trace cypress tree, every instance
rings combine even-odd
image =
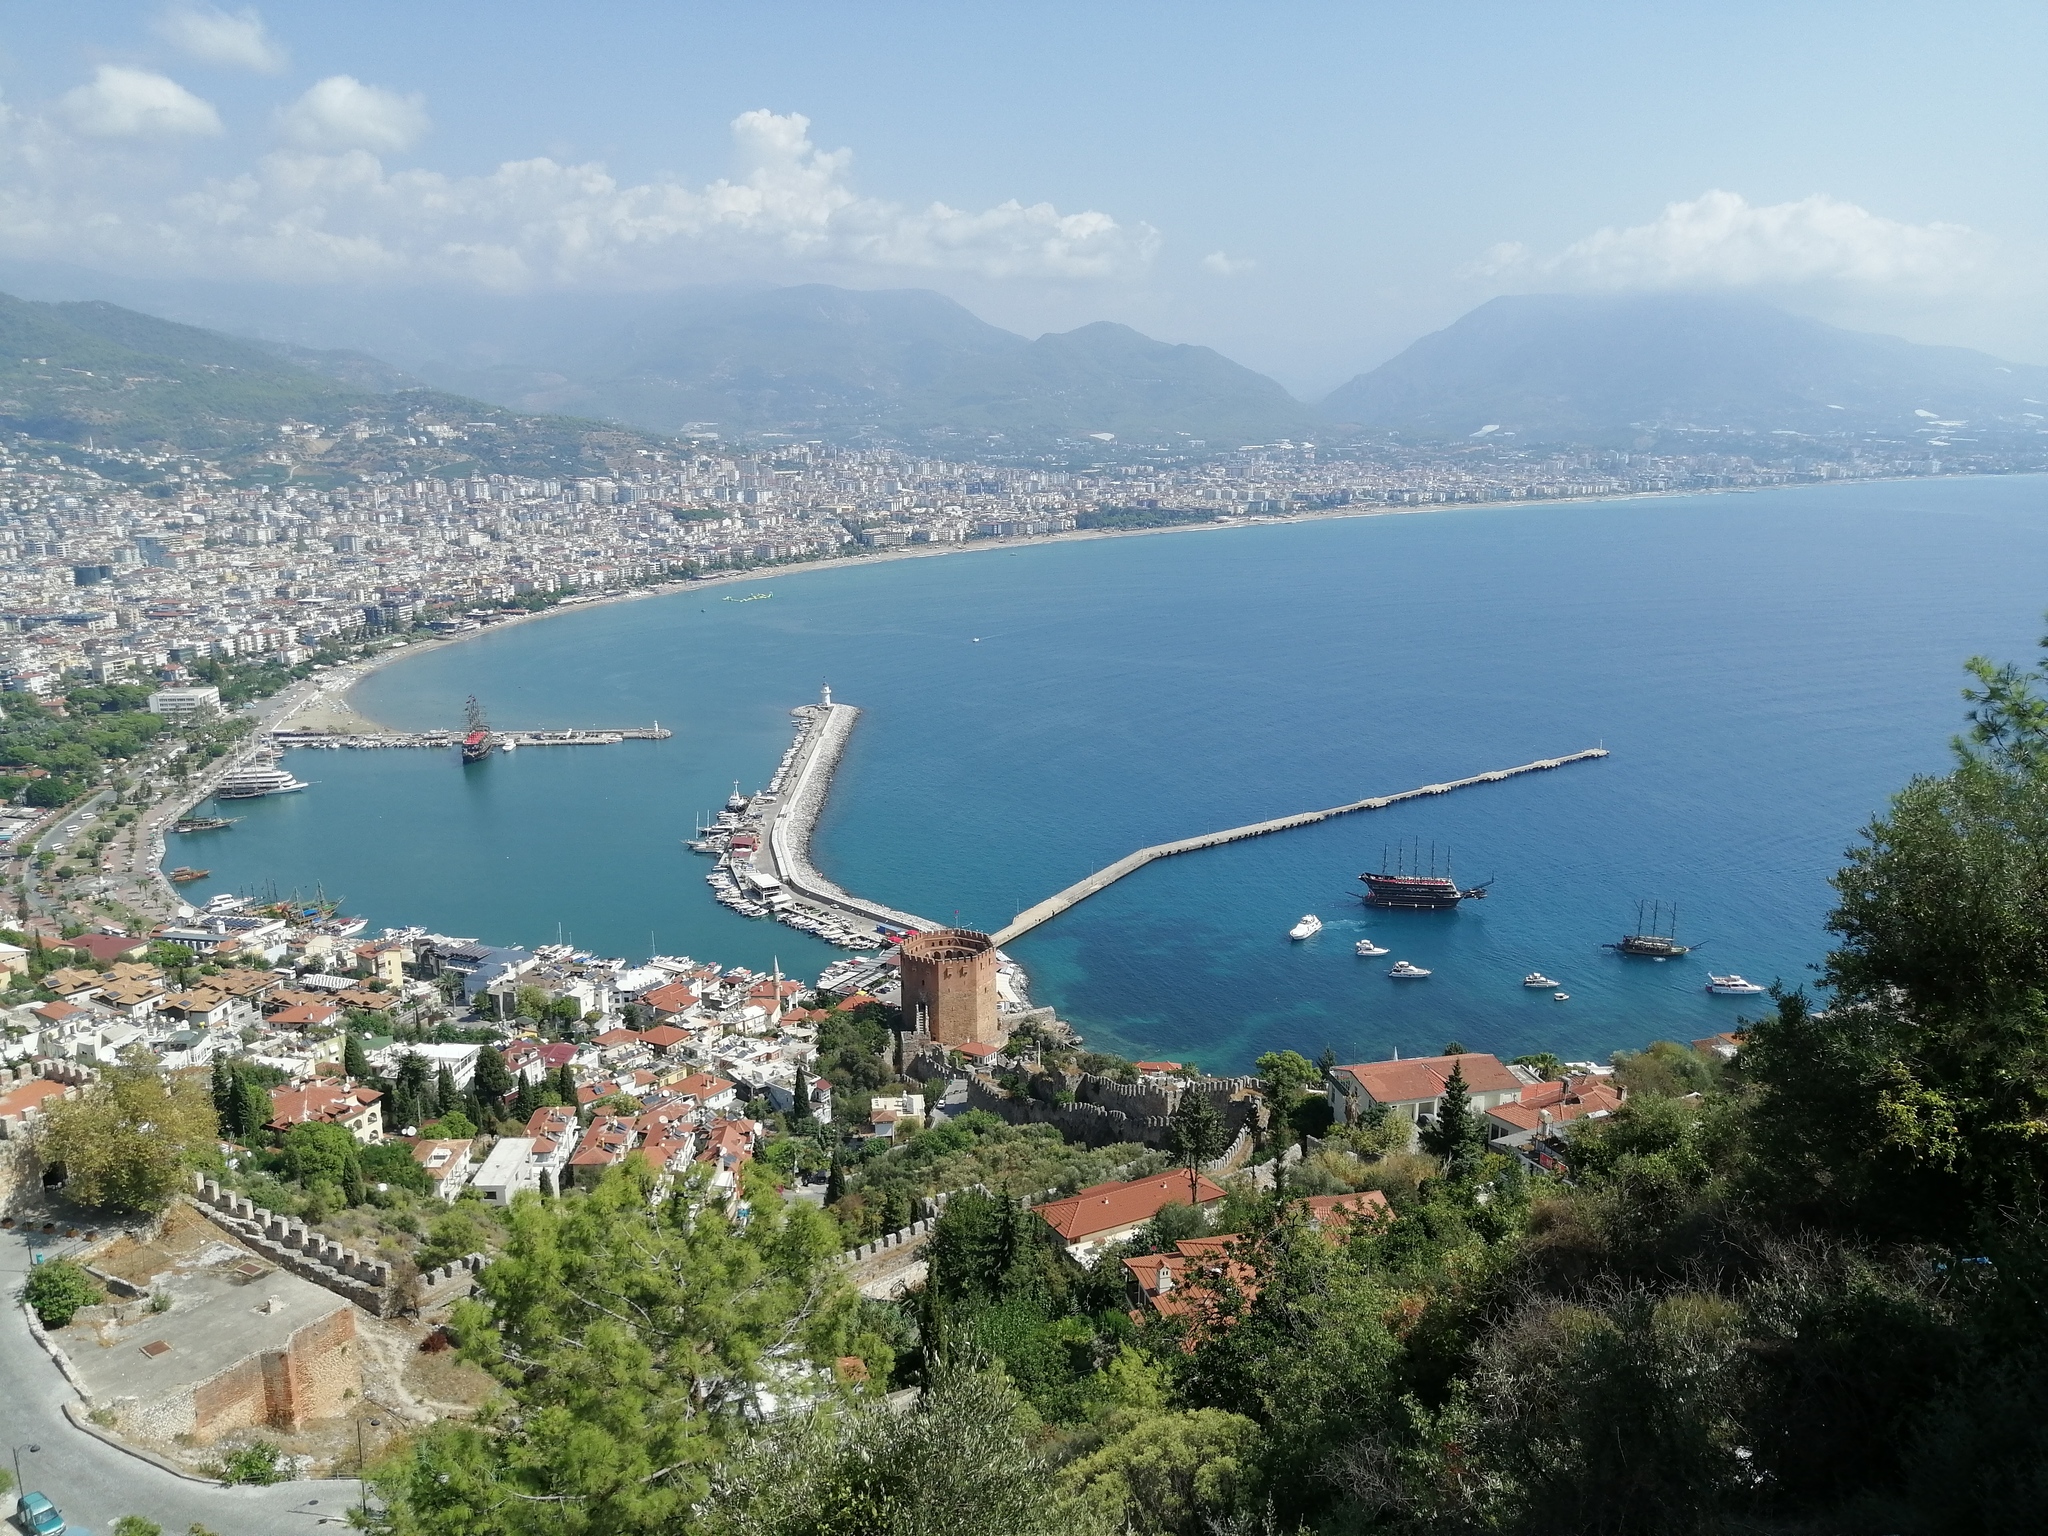
[[[515,1091],[512,1108],[512,1113],[522,1128],[528,1123],[536,1109],[540,1107],[537,1091],[532,1083],[522,1076]]]
[[[238,1138],[243,1144],[254,1146],[262,1140],[266,1126],[276,1113],[269,1089],[252,1077],[236,1073],[236,1130]]]
[[[493,1047],[485,1046],[479,1052],[473,1085],[477,1094],[485,1100],[500,1101],[514,1089],[512,1077],[501,1053]]]
[[[460,1107],[462,1100],[450,1069],[443,1063],[435,1074],[435,1108],[437,1117]]]
[[[576,1080],[570,1064],[564,1063],[558,1070],[556,1082],[557,1103],[574,1108],[577,1104]]]
[[[229,1133],[233,1130],[236,1104],[235,1093],[235,1074],[227,1059],[218,1058],[212,1063],[211,1096],[222,1130]]]
[[[836,1205],[844,1196],[846,1191],[843,1159],[835,1152],[831,1163],[825,1195],[825,1205]]]
[[[1455,1061],[1438,1101],[1438,1110],[1434,1122],[1422,1130],[1419,1139],[1423,1149],[1447,1161],[1455,1160],[1472,1148],[1477,1139],[1468,1086],[1462,1072],[1462,1064]]]
[[[355,1151],[351,1150],[343,1171],[342,1188],[345,1202],[352,1207],[366,1204],[368,1196],[359,1156]]]
[[[361,1080],[369,1075],[369,1067],[361,1039],[351,1030],[346,1035],[343,1054],[344,1073],[353,1080]]]
[[[812,1117],[810,1098],[810,1082],[800,1065],[795,1070],[792,1111],[790,1117],[792,1123],[807,1123]]]

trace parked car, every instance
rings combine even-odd
[[[83,1536],[67,1525],[62,1514],[46,1496],[38,1492],[24,1492],[17,1502],[15,1521],[25,1536],[65,1536],[68,1531],[74,1536]]]

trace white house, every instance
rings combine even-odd
[[[519,1190],[541,1190],[542,1165],[533,1158],[535,1138],[505,1137],[498,1141],[479,1168],[471,1176],[469,1182],[485,1201],[500,1206],[508,1206]]]

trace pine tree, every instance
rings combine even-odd
[[[359,1081],[369,1075],[369,1067],[361,1039],[351,1030],[346,1035],[343,1054],[344,1073],[351,1079]]]
[[[1177,1162],[1193,1170],[1221,1155],[1229,1145],[1228,1130],[1209,1094],[1198,1085],[1192,1085],[1181,1092],[1179,1103],[1173,1112],[1169,1129],[1170,1146]]]
[[[252,1077],[236,1073],[235,1128],[239,1140],[245,1145],[255,1145],[263,1139],[265,1128],[276,1113],[269,1089]]]
[[[1421,1131],[1419,1139],[1424,1150],[1450,1163],[1477,1148],[1478,1130],[1470,1105],[1469,1091],[1460,1063],[1455,1062],[1439,1098],[1436,1119]]]
[[[483,1100],[500,1102],[514,1087],[512,1077],[501,1053],[493,1047],[485,1046],[479,1052],[473,1083],[476,1092]]]

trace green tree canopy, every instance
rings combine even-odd
[[[92,1208],[144,1211],[160,1210],[184,1184],[190,1171],[214,1153],[218,1124],[206,1077],[196,1074],[163,1075],[154,1066],[124,1065],[102,1069],[101,1079],[74,1098],[53,1103],[39,1122],[39,1150],[46,1166],[63,1166],[67,1198]]]

